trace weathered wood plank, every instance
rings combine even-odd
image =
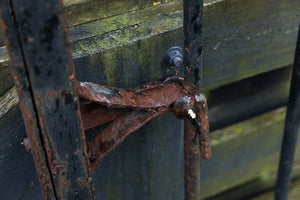
[[[226,128],[216,131],[212,133],[212,151],[214,152],[214,156],[209,160],[205,162],[202,162],[201,171],[202,172],[201,193],[202,198],[204,198],[218,194],[218,193],[251,181],[258,179],[268,179],[268,174],[275,174],[278,166],[280,149],[284,123],[285,109],[279,109],[254,118],[250,119]],[[298,147],[295,158],[294,167],[294,171],[296,175],[300,173],[300,167],[299,162],[300,154],[300,150]],[[297,143],[300,144],[300,138]],[[273,183],[275,186],[275,181]]]
[[[295,0],[291,0],[288,4],[284,1],[272,1],[274,0],[250,2],[244,1],[231,0],[229,1],[222,1],[211,6],[206,6],[204,12],[204,47],[203,52],[204,76],[203,83],[206,88],[213,88],[267,71],[291,64],[293,59],[299,14],[298,9],[300,6],[300,2]],[[96,35],[85,40],[77,40],[72,45],[74,52],[81,52],[80,55],[89,55],[94,63],[100,62],[103,55],[102,64],[105,70],[111,71],[114,66],[126,66],[127,69],[137,66],[146,70],[147,66],[153,67],[157,72],[161,72],[161,56],[167,48],[174,45],[178,45],[182,46],[182,29],[182,15],[180,11],[171,13],[163,17],[141,23],[136,26],[131,26],[118,29],[107,34]],[[106,61],[110,54],[116,57],[111,57],[112,61]],[[136,56],[132,56],[131,51],[136,51]],[[136,75],[132,75],[132,79],[137,79]],[[226,10],[229,12],[220,12],[220,10]],[[86,36],[93,35],[89,32]],[[151,44],[146,41],[151,39]],[[167,8],[167,4],[161,6]],[[286,19],[291,23],[285,23]],[[144,46],[150,48],[148,51]],[[101,53],[96,53],[100,49]],[[117,74],[116,70],[113,74]]]
[[[19,104],[19,101],[15,87],[14,87],[1,97],[0,98],[0,118],[2,117],[11,110],[11,109]]]
[[[1,199],[9,199],[14,200],[19,199],[26,200],[39,199],[43,199],[40,183],[36,171],[36,167],[35,167],[33,158],[31,154],[25,151],[25,148],[23,144],[23,139],[27,137],[21,112],[19,104],[18,106],[14,107],[10,112],[0,118],[0,145],[1,143],[0,152],[0,189]]]
[[[2,96],[9,90],[13,87],[13,77],[12,77],[8,61],[8,57],[6,49],[6,47],[2,47],[1,49],[0,47],[0,96]]]
[[[67,22],[69,27],[78,25],[92,21],[94,21],[105,18],[118,15],[123,13],[132,12],[154,6],[157,6],[162,4],[176,1],[181,3],[181,0],[159,0],[155,1],[151,0],[134,0],[136,1],[128,0],[115,0],[111,1],[99,0],[64,0],[64,2],[67,18]],[[220,0],[204,0],[204,6],[212,5],[218,2]]]
[[[300,184],[300,180],[298,179],[299,180],[292,181],[291,186],[289,193],[289,195],[288,200],[298,200],[300,195],[300,189],[299,191]],[[273,200],[274,198],[274,191],[269,191],[251,198],[248,200]]]
[[[65,12],[66,10],[67,22],[69,27],[104,18],[117,15],[128,12],[130,12],[153,6],[153,0],[115,0],[111,1],[101,0],[64,0],[64,4],[66,7]]]
[[[238,82],[223,86],[217,89],[205,91],[206,92],[209,104],[209,117],[210,130],[216,130],[232,124],[274,109],[286,105],[287,101],[290,82],[290,78],[291,66],[264,73],[254,77],[248,78]],[[18,105],[18,98],[14,95],[15,93],[14,88],[0,98],[0,116],[4,115],[14,106]]]
[[[271,171],[271,172],[264,173],[260,176],[257,178],[246,183],[240,185],[229,190],[216,195],[216,196],[211,197],[206,199],[207,200],[211,200],[228,199],[232,200],[249,199],[253,200],[257,198],[260,199],[274,199],[274,195],[273,190],[275,186],[276,180],[277,175],[275,171]],[[292,173],[292,177],[294,177],[296,183],[297,182],[299,181],[300,170],[300,166],[295,166],[294,168],[294,172]],[[290,196],[291,200],[296,200],[300,197],[294,196],[294,195],[298,193],[299,189],[297,190],[298,192],[295,191],[296,188],[293,186],[294,182],[293,180],[292,185],[290,192]]]
[[[179,158],[182,153],[182,144],[178,144],[177,137],[179,127],[174,128],[174,124],[181,124],[173,121],[173,117],[169,116],[164,116],[152,122],[132,136],[106,159],[103,162],[94,175],[97,194],[108,199],[131,199],[136,198],[141,195],[155,197],[154,199],[168,199],[163,193],[171,190],[174,191],[170,195],[176,200],[175,196],[184,194],[180,188],[183,186],[181,181],[182,166],[172,165],[169,162],[175,162],[176,157]],[[283,124],[284,112],[280,111],[281,113],[273,112],[258,119],[249,120],[239,123],[239,125],[223,129],[212,133],[214,147],[213,162],[209,161],[203,162],[202,177],[206,179],[202,184],[205,189],[201,193],[206,197],[216,194],[230,188],[235,187],[242,183],[257,179],[275,171],[281,139],[281,128]],[[269,74],[279,81],[285,79],[288,73],[281,78],[273,74]],[[140,192],[135,192],[137,185],[144,185]],[[173,178],[177,180],[176,185],[170,186],[170,180],[173,184]],[[176,171],[172,171],[172,177],[166,177],[171,169]],[[215,113],[209,117],[214,118],[220,113]],[[243,173],[239,176],[232,175],[236,173]],[[171,150],[176,149],[177,153],[168,151]],[[151,189],[146,185],[151,182]],[[261,146],[255,143],[261,141]],[[281,70],[277,74],[284,74]],[[183,161],[177,160],[179,165]],[[172,190],[173,187],[177,188],[176,191]],[[238,171],[239,168],[245,171]],[[278,83],[281,88],[282,83]],[[258,148],[253,149],[253,145]],[[120,181],[124,179],[124,184]],[[110,168],[115,165],[114,169]],[[275,87],[274,90],[279,89]]]
[[[183,131],[180,123],[175,123],[173,115],[167,115],[154,120],[130,137],[106,158],[96,170],[94,177],[97,197],[108,199],[144,199],[183,199],[183,144],[177,142],[183,136],[178,132]],[[202,162],[202,172],[201,193],[203,198],[208,197],[250,181],[259,179],[264,180],[270,179],[269,173],[275,176],[279,157],[279,152],[284,120],[285,110],[279,109],[255,118],[251,119],[212,133],[213,156],[212,160]],[[5,128],[0,129],[1,138],[5,139],[2,159],[0,163],[0,176],[6,184],[0,191],[1,195],[5,190],[5,199],[14,199],[18,196],[25,199],[29,196],[40,195],[37,191],[39,187],[36,177],[29,166],[32,161],[20,144],[21,139],[14,139],[24,137],[25,131],[20,114],[19,107],[16,107],[0,120],[0,126]],[[15,178],[9,178],[8,174],[13,174],[22,184],[25,179],[24,185],[12,190],[8,188],[14,186]],[[299,159],[295,159],[295,175],[300,173]],[[13,164],[12,157],[20,162],[28,164],[22,166]],[[300,158],[300,152],[298,148],[296,158]],[[29,170],[24,175],[24,169]],[[27,187],[33,189],[27,192]],[[28,187],[33,180],[32,187]],[[257,189],[261,185],[256,185]]]
[[[211,130],[219,129],[229,125],[246,119],[252,117],[261,113],[266,112],[284,105],[287,103],[289,87],[289,79],[291,67],[285,67],[250,78],[209,91],[204,91],[208,95],[209,109],[209,121]],[[4,116],[7,112],[19,103],[16,95],[14,89],[12,89],[0,98],[0,116]]]
[[[183,160],[183,134],[183,127],[181,123],[174,123],[176,120],[172,114],[167,114],[149,123],[139,131],[135,133],[130,137],[106,158],[96,170],[93,176],[95,183],[95,187],[97,199],[139,199],[143,198],[150,199],[183,199]],[[0,119],[0,135],[2,139],[1,144],[4,144],[1,154],[0,171],[1,182],[0,193],[6,199],[40,199],[41,193],[39,183],[35,173],[35,169],[31,155],[25,151],[25,147],[21,145],[22,140],[26,135],[19,105]],[[15,188],[15,184],[21,185]]]
[[[203,54],[204,76],[203,83],[206,89],[213,88],[267,71],[291,64],[293,59],[299,13],[300,2],[296,0],[281,1],[270,0],[266,1],[226,0],[211,5],[207,4],[204,10],[204,45]],[[133,72],[130,76],[139,83],[149,81],[161,76],[161,58],[167,48],[174,45],[182,45],[182,11],[179,2],[175,1],[146,9],[109,18],[72,28],[70,32],[76,33],[72,44],[73,56],[75,60],[76,68],[80,80],[96,81],[105,84],[111,83],[110,74],[120,74],[118,70],[128,73]],[[136,69],[143,71],[149,70],[158,72],[157,77],[148,78],[138,81],[143,74],[139,74]],[[14,84],[8,81],[11,88]],[[7,91],[1,91],[2,95]],[[110,32],[105,32],[106,28]],[[5,54],[0,56],[5,58]],[[86,38],[81,40],[78,38]],[[105,73],[101,73],[104,69]],[[226,12],[219,11],[226,10]]]

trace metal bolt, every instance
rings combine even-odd
[[[183,51],[181,47],[175,46],[170,48],[169,48],[164,55],[164,60],[165,64],[173,66],[179,67],[183,65]]]

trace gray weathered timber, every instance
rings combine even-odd
[[[201,184],[201,194],[203,198],[211,195],[216,194],[216,189],[222,191],[259,179],[263,182],[271,178],[273,180],[271,185],[274,186],[276,181],[274,177],[277,171],[277,167],[284,124],[285,110],[281,108],[254,118],[242,122],[214,132],[212,134],[212,151],[215,153],[212,159],[202,163],[201,168],[202,175]],[[295,157],[294,168],[295,175],[296,177],[299,173],[300,166],[298,162],[300,157],[300,149],[297,149]],[[263,185],[256,184],[256,191],[264,189]],[[241,193],[240,199],[244,199]],[[249,194],[245,193],[244,197]],[[298,139],[298,145],[300,140]]]
[[[101,0],[81,0],[77,1],[71,0],[64,0],[64,4],[66,8],[66,15],[68,19],[68,26],[73,26],[85,23],[91,21],[93,21],[108,17],[117,15],[128,12],[134,12],[134,11],[153,6],[153,0],[115,0],[111,1]]]
[[[13,77],[12,77],[8,61],[8,57],[7,55],[6,48],[0,48],[0,97],[2,96],[9,90],[13,87]]]
[[[140,195],[150,195],[149,199],[158,199],[162,198],[173,199],[183,199],[183,167],[182,163],[183,149],[182,143],[178,143],[184,137],[179,134],[183,132],[183,126],[170,114],[169,116],[163,116],[149,123],[142,129],[128,138],[128,140],[108,156],[98,168],[94,176],[97,197],[102,197],[108,199],[120,198],[127,199],[132,199],[136,198]],[[239,87],[234,90],[226,96],[223,92],[219,94],[223,97],[221,102],[219,96],[215,94],[210,97],[212,104],[211,110],[219,104],[225,107],[230,107],[230,104],[226,104],[233,95],[236,102],[240,99],[249,99],[247,104],[251,112],[256,105],[260,105],[266,102],[276,102],[275,97],[279,94],[284,94],[288,87],[288,73],[290,69],[287,68],[285,72],[281,69],[277,72],[262,76],[250,81],[242,83],[243,90]],[[18,187],[18,191],[20,191],[22,198],[26,199],[28,195],[35,195],[31,193],[26,195],[26,187],[30,188],[36,188],[38,186],[29,186],[39,183],[32,179],[32,173],[25,172],[30,175],[23,177],[23,170],[18,169],[18,165],[11,165],[9,161],[13,159],[20,154],[22,155],[26,153],[21,144],[17,143],[13,136],[21,137],[19,132],[25,131],[20,119],[15,121],[16,115],[20,115],[20,110],[13,109],[1,119],[0,127],[6,127],[0,130],[1,136],[8,139],[4,144],[5,148],[3,150],[5,156],[0,167],[0,177],[4,177],[3,181],[9,183],[3,188],[14,187],[12,182],[16,181],[17,176],[21,183],[24,179],[25,184]],[[209,179],[215,184],[209,185],[205,182],[202,183],[202,187],[213,187],[207,195],[205,191],[201,191],[204,196],[210,196],[221,192],[226,189],[238,186],[240,184],[257,178],[259,174],[252,173],[241,180],[242,176],[238,177],[232,176],[229,182],[226,181],[227,175],[224,176],[224,181],[220,182],[220,177],[210,174]],[[227,151],[233,156],[233,160],[240,159],[236,154],[240,156],[246,151],[252,151],[252,147],[246,148],[240,153],[233,154],[232,150],[228,151],[230,145],[225,144],[218,154],[214,166],[218,161],[218,165],[224,162],[228,171],[223,172],[234,174],[237,166],[226,160],[222,160],[222,155],[227,155]],[[213,143],[219,142],[218,146],[244,130],[249,131],[249,136],[254,131],[252,126],[258,122],[253,122],[246,126],[239,126],[232,131],[227,130],[224,135],[225,138],[216,138]],[[259,162],[257,167],[263,170],[262,174],[269,172],[269,166],[276,166],[276,156],[273,156],[267,163]],[[260,99],[259,104],[255,101],[251,101],[251,95],[247,97],[247,93],[251,94],[255,91],[259,94],[267,91],[271,94],[269,98]],[[252,166],[257,164],[254,158],[244,163],[240,160],[238,165],[242,167],[250,163]],[[235,143],[242,144],[248,140],[243,138],[243,134],[239,134]],[[4,197],[10,197],[6,199],[13,199],[15,194],[12,190],[8,190]],[[274,122],[271,118],[267,119],[262,117],[260,123],[265,122],[268,126]],[[222,112],[210,113],[210,119],[217,119]],[[279,151],[280,139],[281,135],[278,135],[278,144],[272,147],[274,151]],[[265,83],[266,88],[259,87],[264,81],[270,81],[270,86]],[[252,140],[261,140],[263,135],[257,134]],[[266,148],[266,154],[262,151],[256,153],[266,156],[271,152]],[[14,122],[19,125],[15,127],[23,127],[23,129],[14,130]],[[88,139],[92,133],[98,131],[92,130],[87,133]],[[271,77],[275,78],[278,84],[269,80]],[[229,186],[224,189],[222,185],[230,182]],[[238,108],[234,107],[236,110],[231,109],[231,111],[239,113]],[[25,159],[21,161],[25,163],[33,161]],[[12,180],[6,174],[14,174]],[[262,188],[256,186],[254,191],[258,191]],[[243,172],[246,173],[252,169],[248,168]],[[221,89],[221,91],[228,92],[226,88]],[[219,169],[218,175],[222,174],[222,170]],[[243,113],[248,111],[241,107]],[[167,190],[168,197],[163,196]],[[217,167],[209,165],[207,168]],[[217,153],[214,147],[212,152]],[[256,99],[255,95],[254,93],[252,99]],[[279,128],[277,134],[281,134]],[[134,146],[138,144],[138,150]],[[212,133],[213,139],[216,134]],[[271,173],[276,169],[272,168]],[[1,194],[7,190],[2,190]],[[268,143],[273,141],[266,140]],[[287,100],[287,91],[285,97]],[[10,144],[18,145],[16,147]],[[221,184],[221,190],[218,189]],[[136,190],[137,187],[142,189]],[[276,116],[271,114],[268,116]],[[225,134],[232,133],[231,135]]]
[[[293,60],[293,53],[295,45],[300,3],[299,1],[291,0],[287,5],[286,1],[237,1],[232,0],[220,2],[211,6],[204,7],[204,35],[203,66],[205,66],[203,73],[203,86],[207,89],[216,87],[267,71],[291,64]],[[136,66],[148,71],[149,66],[158,72],[160,70],[161,56],[168,47],[176,45],[182,46],[181,38],[182,34],[182,14],[175,12],[164,17],[141,24],[138,28],[128,27],[114,31],[108,34],[97,35],[81,41],[77,41],[72,44],[73,49],[77,52],[81,52],[90,56],[94,63],[102,62],[102,67],[110,73],[106,74],[108,83],[110,78],[109,74],[116,74],[117,71],[112,72],[113,66],[118,66],[117,69],[126,67],[126,71],[134,70]],[[96,54],[96,50],[103,47],[103,52]],[[140,77],[132,74],[131,79],[140,79]],[[111,61],[105,62],[111,55],[115,58]],[[78,67],[77,70],[79,74],[82,68]],[[172,31],[165,31],[165,29],[175,29]],[[132,51],[137,53],[132,57]],[[285,23],[288,18],[290,23]],[[147,33],[147,27],[151,27]],[[219,12],[225,10],[228,12]]]
[[[177,119],[171,114],[167,114],[150,122],[144,127],[130,137],[104,160],[96,170],[93,177],[95,184],[95,188],[97,199],[163,199],[183,199],[183,127],[181,123],[172,124]],[[1,154],[0,171],[1,182],[0,193],[4,199],[40,199],[41,193],[39,183],[35,171],[32,156],[26,152],[24,147],[21,143],[26,134],[19,107],[17,106],[6,115],[0,119],[0,134],[3,146]],[[20,168],[23,165],[17,165],[14,159],[18,159],[19,163],[28,163],[30,165]],[[172,174],[172,176],[165,176],[168,174]]]
[[[207,4],[204,8],[204,34],[203,65],[205,66],[203,83],[205,88],[213,88],[270,70],[291,64],[293,60],[293,55],[296,39],[297,26],[299,19],[299,12],[300,2],[296,0],[281,1],[270,0],[264,1],[256,0],[252,1],[242,0],[226,0],[211,5]],[[182,46],[182,7],[175,1],[131,13],[127,13],[110,18],[103,19],[103,26],[106,27],[114,21],[125,25],[120,26],[110,29],[107,33],[92,24],[100,22],[92,22],[87,25],[77,26],[69,30],[77,33],[84,32],[82,37],[87,39],[73,41],[72,45],[76,68],[79,78],[83,80],[100,82],[104,84],[114,82],[110,75],[116,73],[113,66],[125,67],[127,72],[131,71],[135,72],[130,77],[140,83],[154,80],[149,78],[139,81],[144,74],[139,74],[136,69],[155,71],[161,73],[161,58],[164,52],[171,46],[178,45]],[[152,13],[149,21],[144,16],[145,22],[135,21],[133,15],[140,16],[142,12],[147,12]],[[168,14],[152,16],[156,9],[158,13],[168,13],[170,5],[175,6],[178,10]],[[0,89],[0,93],[5,94],[5,89]],[[130,21],[121,21],[124,17]],[[14,84],[8,81],[11,88]],[[138,28],[133,27],[137,22]],[[95,28],[87,29],[86,26]],[[101,73],[104,68],[105,74]],[[5,58],[5,54],[0,56]]]
[[[1,143],[0,152],[0,189],[1,199],[20,199],[24,200],[43,199],[40,183],[37,176],[36,169],[33,158],[32,154],[26,152],[23,143],[23,139],[27,137],[27,136],[21,111],[19,105],[11,110],[8,114],[0,118],[0,145]]]
[[[285,67],[253,77],[231,84],[223,86],[217,89],[205,92],[209,94],[208,99],[210,107],[209,112],[209,120],[210,128],[212,131],[246,119],[277,108],[286,105],[288,99],[289,83],[290,74],[291,70],[291,66]],[[19,103],[17,98],[15,89],[13,88],[0,98],[0,117],[4,116],[7,112]]]
[[[176,2],[183,2],[180,0],[160,0],[156,1],[150,0],[115,0],[111,1],[101,0],[64,0],[65,9],[66,11],[66,15],[68,19],[68,26],[71,27],[77,25],[83,24],[88,22],[106,18],[130,12],[135,12],[135,11],[154,6],[158,6],[165,3]],[[204,5],[211,5],[216,3],[218,1],[212,0],[204,0]]]
[[[292,63],[292,54],[295,44],[295,38],[299,15],[298,9],[300,6],[300,1],[290,1],[288,5],[285,1],[258,1],[254,2],[242,1],[234,1],[223,1],[211,6],[205,7],[204,14],[204,34],[203,65],[208,69],[204,73],[203,85],[207,88],[214,88],[226,83],[238,80],[259,73],[287,65]],[[103,47],[103,53],[99,53],[100,56],[107,53],[116,55],[122,59],[121,62],[118,60],[110,62],[105,69],[110,70],[111,64],[118,65],[125,65],[128,69],[133,65],[137,65],[142,68],[146,68],[153,65],[155,68],[160,66],[160,57],[166,49],[162,48],[166,43],[162,40],[174,41],[166,46],[182,45],[181,40],[182,14],[175,12],[156,20],[146,21],[137,28],[131,27],[126,27],[112,32],[108,34],[97,35],[88,39],[73,43],[73,49],[79,49],[74,52],[80,52],[88,54],[95,54],[93,60],[97,59],[96,50]],[[149,38],[153,44],[151,44],[157,48],[145,51],[143,47],[148,45],[143,38]],[[135,57],[127,56],[135,49],[139,50]],[[290,23],[285,23],[288,17]],[[152,27],[147,33],[147,27]],[[222,10],[227,10],[227,12],[219,12]],[[125,46],[129,47],[127,51],[124,47]],[[110,49],[122,45],[122,47]],[[139,77],[131,76],[135,79]],[[108,47],[110,50],[105,51]]]
[[[298,179],[296,180],[291,182],[291,186],[289,194],[289,200],[298,200],[298,199],[300,195],[300,189],[299,191],[300,183],[300,179]],[[248,200],[273,200],[275,195],[273,194],[275,193],[273,189],[272,191],[267,191],[262,194],[259,194],[255,196]]]
[[[171,115],[167,115],[159,118],[146,124],[146,126],[139,131],[133,134],[128,140],[109,155],[97,169],[94,177],[97,196],[106,199],[133,199],[139,196],[143,196],[149,195],[149,199],[183,199],[183,156],[183,143],[178,143],[183,137],[182,133],[183,128],[179,122]],[[278,123],[278,110],[266,116],[253,120],[243,122],[231,129],[227,128],[212,133],[214,157],[215,161],[207,166],[202,171],[202,178],[209,179],[209,182],[205,181],[200,184],[207,190],[200,191],[204,198],[205,197],[217,194],[227,189],[238,186],[243,183],[258,179],[262,176],[264,180],[268,180],[269,173],[274,174],[277,166],[278,153],[280,148],[281,134],[280,126],[270,129],[269,128]],[[222,97],[227,97],[220,100],[219,96],[215,94],[209,98],[214,105],[211,110],[219,104],[225,107],[230,107],[230,104],[225,105],[233,95],[236,102],[240,99],[248,99],[247,104],[250,111],[241,106],[242,113],[252,112],[256,105],[261,105],[267,102],[276,103],[276,96],[285,94],[286,100],[288,93],[288,75],[291,68],[287,68],[285,72],[281,69],[277,72],[262,76],[250,81],[243,83],[243,90],[239,87],[226,95],[221,93]],[[18,169],[17,166],[7,169],[7,165],[1,165],[5,170],[0,177],[4,177],[7,182],[12,185],[9,178],[5,173],[14,173],[18,172],[14,177],[23,172],[12,169]],[[18,135],[21,130],[15,131],[11,127],[0,131],[2,135]],[[267,145],[265,149],[261,146],[257,151],[253,151],[252,145],[261,140],[264,140],[263,145]],[[16,155],[10,153],[12,147],[4,149],[7,154],[3,163],[5,163]],[[269,98],[251,101],[265,91],[271,94]],[[271,77],[275,78],[279,83],[270,81],[270,85],[266,84],[265,87],[259,87],[264,81],[270,80]],[[217,119],[223,110],[209,114],[210,119]],[[14,119],[15,115],[11,119],[3,122],[0,127],[5,127],[5,124],[15,124]],[[240,176],[235,176],[236,171],[239,167],[244,170]],[[255,189],[249,191],[259,191],[266,188],[255,185]],[[249,160],[242,154],[255,154]],[[88,139],[93,132],[99,132],[96,130],[87,131]],[[274,135],[264,137],[265,133],[272,134],[274,129],[277,131]],[[281,109],[280,114],[283,126],[284,113]],[[25,196],[27,195],[21,186],[19,192]],[[231,141],[236,145],[232,151],[231,145],[227,143]],[[8,192],[5,197],[13,197],[14,193]],[[5,143],[12,143],[16,140],[12,138]],[[234,107],[236,110],[231,109],[232,112],[239,112],[239,108]],[[11,116],[11,113],[16,111],[11,111],[3,117]],[[264,162],[261,159],[265,157],[271,157]],[[252,168],[256,170],[255,173],[250,173]],[[19,179],[30,179],[25,176]],[[262,132],[254,133],[262,128]],[[259,156],[260,161],[256,161],[257,156]],[[25,159],[23,162],[32,162]],[[226,88],[220,90],[226,92]],[[251,167],[244,168],[249,164]],[[250,95],[247,98],[247,91]],[[249,145],[249,138],[252,139]],[[259,125],[255,129],[255,124]],[[244,137],[245,133],[249,137]],[[241,152],[237,151],[241,147]],[[26,152],[22,148],[21,152]],[[231,154],[232,158],[227,158]],[[227,169],[222,171],[222,167]],[[215,177],[214,170],[217,172]],[[244,191],[243,195],[248,194]],[[277,151],[276,155],[272,154]],[[244,148],[243,144],[247,144]]]
[[[0,98],[0,118],[4,116],[8,111],[19,104],[19,101],[15,87],[14,87],[6,93],[1,97]]]
[[[96,194],[99,199],[133,199],[140,197],[139,199],[183,199],[183,144],[177,141],[183,139],[183,135],[177,135],[177,129],[183,130],[180,123],[173,125],[173,115],[165,115],[151,122],[133,135],[108,156],[96,170],[94,175]],[[284,109],[279,109],[256,118],[251,119],[212,133],[212,144],[214,155],[211,160],[202,163],[201,169],[202,173],[201,190],[202,199],[211,196],[249,181],[259,179],[268,180],[269,174],[275,174],[279,157],[279,152],[284,121]],[[3,187],[0,187],[0,194],[7,199],[39,199],[40,195],[39,184],[36,176],[32,158],[30,154],[26,153],[21,143],[25,134],[25,130],[18,105],[0,120],[0,135],[3,146],[1,150],[0,175]],[[300,172],[299,160],[300,150],[298,149],[296,155],[295,167],[296,175]],[[28,163],[21,168],[17,163]],[[148,152],[147,148],[152,149]]]

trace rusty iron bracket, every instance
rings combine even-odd
[[[188,87],[184,87],[179,77],[172,76],[160,80],[132,88],[127,89],[123,89],[105,86],[87,82],[78,82],[77,87],[77,92],[80,98],[89,102],[81,105],[81,111],[83,122],[83,126],[85,130],[109,122],[113,122],[96,136],[87,147],[87,152],[92,172],[96,168],[97,164],[102,161],[105,156],[115,148],[130,135],[141,127],[150,120],[168,112],[173,112],[178,119],[188,119],[192,124],[198,140],[200,145],[200,150],[202,158],[207,159],[211,157],[207,111],[207,104],[205,96],[196,92],[199,90],[194,86]]]
[[[0,0],[0,11],[2,27],[5,37],[16,87],[18,94],[28,137],[24,142],[25,146],[33,155],[39,179],[45,199],[95,199],[92,175],[96,167],[104,158],[110,152],[114,149],[130,135],[152,119],[168,112],[174,113],[177,118],[184,119],[185,131],[184,135],[185,177],[185,200],[199,199],[200,167],[200,153],[203,159],[207,159],[211,157],[206,97],[200,93],[200,86],[202,62],[202,18],[203,0],[184,0],[184,56],[175,55],[172,64],[178,67],[183,64],[185,68],[184,78],[170,76],[156,81],[132,88],[124,89],[105,86],[87,82],[80,82],[76,81],[74,66],[71,55],[68,33],[61,0],[47,0],[43,1],[29,0]],[[101,125],[110,122],[110,124],[102,131],[87,145],[85,139],[85,130]],[[80,105],[79,98],[84,101]]]

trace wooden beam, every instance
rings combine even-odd
[[[203,65],[207,67],[203,71],[203,84],[204,90],[213,89],[229,83],[292,64],[298,24],[300,2],[296,0],[281,1],[273,0],[264,1],[256,0],[250,2],[246,0],[227,0],[204,6],[203,58]],[[72,43],[73,56],[77,74],[77,78],[81,81],[90,81],[106,85],[124,87],[124,82],[129,87],[156,80],[163,75],[161,63],[162,54],[171,46],[183,46],[182,37],[182,5],[176,0],[160,5],[114,16],[80,25],[70,28],[70,36],[74,39]],[[6,75],[0,78],[0,93],[4,94],[9,88],[13,87],[13,79],[8,79],[7,60],[4,51],[0,49],[0,72],[6,71]],[[130,80],[125,80],[124,74],[130,74]]]

